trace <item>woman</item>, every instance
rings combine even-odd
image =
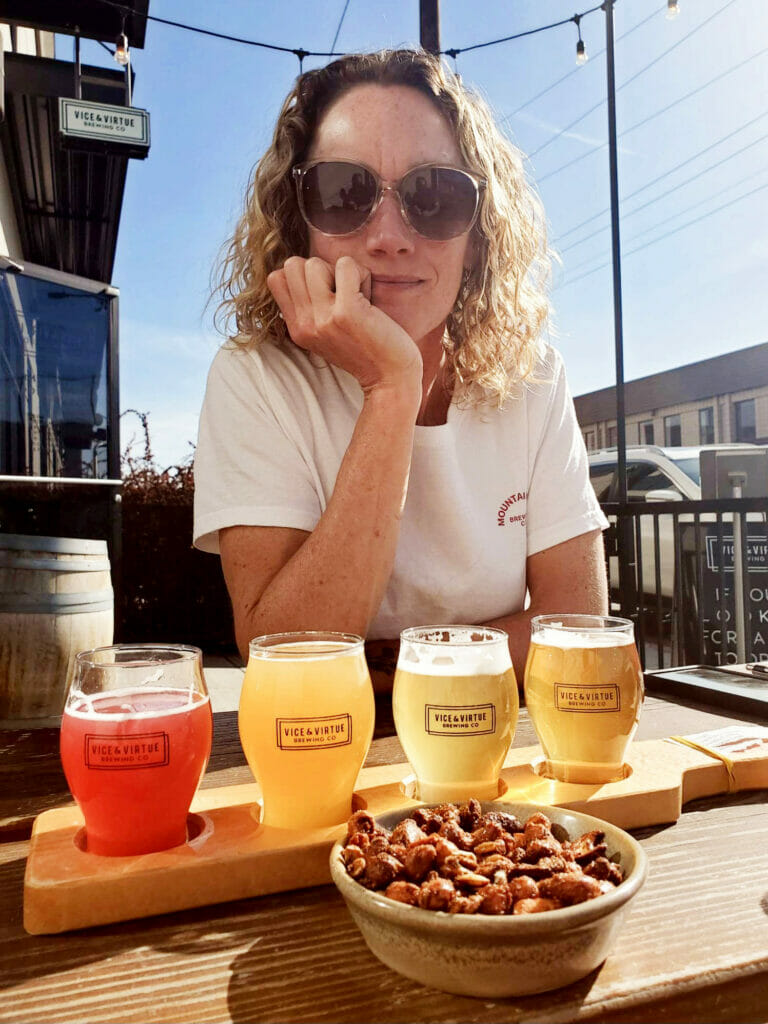
[[[589,484],[585,453],[559,356],[539,339],[549,311],[544,289],[549,269],[542,212],[523,175],[521,156],[499,132],[487,108],[432,56],[416,50],[347,56],[301,76],[281,111],[271,147],[256,168],[221,274],[223,307],[235,329],[210,370],[195,462],[197,547],[220,552],[242,655],[255,635],[301,629],[334,629],[360,634],[386,648],[404,626],[442,622],[490,623],[508,631],[517,677],[521,681],[533,613],[607,610],[601,530],[607,525]]]

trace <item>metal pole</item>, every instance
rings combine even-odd
[[[614,323],[616,378],[617,434],[618,453],[619,499],[624,503],[627,499],[626,476],[626,447],[622,307],[621,269],[619,212],[615,79],[613,18],[614,0],[605,0],[602,6],[606,16],[606,57],[610,191],[613,283]]]
[[[616,370],[617,465],[620,509],[627,501],[625,405],[624,381],[621,269],[616,112],[616,104],[613,14],[614,0],[604,0],[602,7],[605,13],[608,131],[613,287],[615,360]],[[620,513],[617,520],[617,533],[620,600],[623,614],[631,616],[637,609],[638,602],[634,580],[634,541],[631,528],[631,520]]]
[[[130,48],[128,51],[128,62],[125,67],[125,84],[126,106],[130,108],[132,105],[132,76],[130,54]]]
[[[420,0],[420,42],[423,49],[436,55],[440,53],[439,6],[439,0]]]
[[[75,60],[75,65],[74,69],[75,77],[75,99],[82,99],[82,84],[81,73],[80,50],[80,30],[76,25],[74,38]]]

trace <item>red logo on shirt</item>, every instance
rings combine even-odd
[[[525,526],[526,514],[524,506],[527,496],[527,492],[517,492],[511,494],[503,501],[498,510],[497,517],[497,525],[501,526],[510,525],[514,525]],[[508,514],[511,510],[513,514]]]

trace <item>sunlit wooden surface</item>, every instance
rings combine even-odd
[[[5,829],[0,837],[0,1021],[18,1022],[399,1021],[568,1021],[575,1020],[673,1022],[764,1021],[768,1020],[768,792],[763,790],[689,803],[677,824],[636,832],[650,857],[650,877],[634,904],[613,953],[601,969],[568,989],[524,999],[491,1001],[455,997],[413,984],[385,968],[369,953],[334,887],[325,886],[56,936],[30,937],[22,929],[22,888],[27,844],[23,828],[10,825],[51,804],[21,783],[28,772],[55,779],[56,751],[38,735],[34,752],[27,741],[0,734],[0,778]],[[648,698],[637,737],[647,739],[704,731],[741,720],[735,715]],[[234,712],[216,715],[214,752],[205,786],[246,782],[251,778],[238,744]],[[396,737],[375,740],[368,764],[392,763],[404,759]],[[514,743],[524,747],[536,741],[524,711]]]

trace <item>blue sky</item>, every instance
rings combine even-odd
[[[678,18],[665,19],[666,0],[618,0],[615,11],[617,104],[623,283],[625,377],[630,379],[768,340],[768,109],[768,4],[763,0],[680,0]],[[180,462],[192,452],[208,366],[221,339],[214,333],[208,300],[211,268],[238,215],[250,170],[269,143],[277,112],[299,69],[295,56],[205,37],[150,21],[144,50],[134,50],[135,105],[150,110],[152,142],[149,158],[129,165],[113,282],[120,289],[121,407],[148,413],[153,446],[160,467]],[[552,241],[563,258],[553,277],[554,326],[550,338],[563,353],[574,395],[611,385],[615,377],[610,241],[604,14],[599,10],[582,18],[581,30],[590,60],[575,64],[576,28],[574,24],[458,55],[457,68],[466,83],[485,95],[514,142],[530,157],[527,168],[544,201]],[[218,0],[151,0],[149,14],[229,34],[307,50],[329,51],[341,20],[336,50],[348,51],[418,44],[418,0],[347,0],[331,0]],[[593,5],[565,0],[473,0],[441,0],[441,45],[459,49],[558,21]],[[83,61],[115,66],[97,43],[83,45]],[[130,414],[123,419],[123,446],[137,433],[138,420]],[[59,36],[56,55],[71,60],[71,40]],[[304,69],[326,62],[308,57]]]

